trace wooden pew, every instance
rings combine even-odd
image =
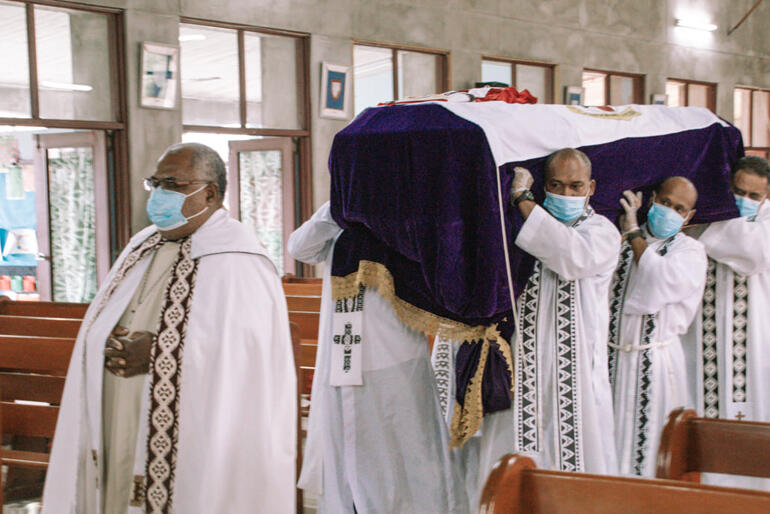
[[[492,470],[483,489],[478,513],[487,514],[547,513],[552,514],[609,513],[620,512],[624,514],[676,514],[694,512],[706,514],[732,512],[770,512],[770,493],[765,492],[709,486],[678,481],[619,477],[573,473],[536,469],[533,460],[521,455],[508,455],[503,457]]]
[[[13,438],[17,446],[12,449],[0,449],[0,463],[9,466],[9,482],[15,477],[22,485],[17,484],[12,493],[20,495],[35,493],[41,485],[42,475],[16,468],[44,470],[47,466],[50,441],[54,435],[65,378],[78,329],[87,306],[82,304],[56,304],[48,302],[5,302],[0,302],[0,435]],[[0,486],[0,500],[7,485],[3,482]]]
[[[694,410],[680,408],[671,412],[662,433],[656,464],[657,468],[656,476],[660,478],[700,482],[700,473],[706,472],[766,478],[770,478],[770,423],[699,418]]]

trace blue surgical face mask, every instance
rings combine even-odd
[[[187,197],[194,195],[206,188],[206,184],[195,191],[186,195],[182,193],[168,190],[158,187],[154,188],[151,193],[147,203],[147,212],[151,221],[161,230],[168,231],[183,226],[191,219],[203,214],[208,208],[207,206],[199,212],[189,217],[185,217],[182,213],[182,208]]]
[[[738,207],[741,217],[749,217],[756,216],[759,210],[760,202],[751,199],[747,197],[743,196],[734,195],[736,203]]]
[[[546,192],[546,198],[542,206],[557,219],[563,222],[568,222],[573,220],[580,216],[584,211],[587,204],[588,196],[564,196]]]
[[[660,239],[665,239],[671,237],[679,231],[684,223],[685,219],[673,209],[656,202],[655,201],[647,214],[647,221],[648,227],[653,236]]]

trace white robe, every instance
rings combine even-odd
[[[670,412],[677,407],[690,407],[692,403],[687,395],[687,371],[680,336],[685,334],[696,313],[703,294],[707,261],[703,245],[680,232],[671,240],[657,239],[645,231],[648,246],[638,263],[634,263],[631,246],[624,246],[625,251],[613,282],[611,307],[610,344],[621,348],[610,347],[610,380],[613,387],[619,473],[653,477],[660,435]]]
[[[540,261],[539,295],[531,299],[525,291],[518,299],[521,329],[517,334],[514,357],[516,376],[513,411],[514,441],[515,451],[534,455],[540,467],[614,475],[617,471],[612,404],[607,365],[608,303],[610,281],[617,264],[621,238],[616,228],[604,217],[589,211],[577,222],[566,224],[560,222],[537,205],[523,224],[515,243]],[[501,412],[494,419],[502,427]],[[489,436],[499,440],[499,433]]]
[[[286,304],[278,274],[261,245],[246,227],[220,209],[191,236],[193,258],[199,261],[190,309],[182,363],[176,472],[173,490],[173,512],[187,514],[221,512],[294,513],[295,509],[296,429],[297,420],[296,381]],[[102,476],[102,428],[101,397],[105,342],[135,292],[152,257],[148,254],[128,272],[85,336],[82,329],[78,335],[66,381],[44,492],[44,512],[54,514],[92,513],[101,511],[101,490],[97,478]],[[136,475],[144,475],[148,422],[139,427],[134,468]],[[126,255],[157,230],[154,225],[135,234],[104,282],[108,285]],[[149,396],[143,396],[141,419],[148,419]],[[102,287],[88,310],[98,305],[105,291]],[[133,514],[145,511],[139,506],[128,509]]]
[[[770,260],[770,205],[765,203],[754,222],[745,217],[714,223],[705,230],[698,240],[705,246],[709,258],[714,260],[712,280],[707,285],[703,306],[688,334],[687,358],[691,374],[690,387],[700,416],[770,422]],[[722,485],[770,489],[770,480],[714,475],[703,480]],[[746,277],[746,288],[735,288],[736,273]],[[707,327],[714,323],[715,331],[704,337],[704,319]],[[745,326],[745,335],[737,333]],[[747,302],[743,295],[748,292]]]
[[[314,375],[307,443],[299,487],[319,495],[318,514],[353,513],[354,507],[358,513],[426,513],[468,512],[467,501],[450,455],[448,431],[443,421],[429,359],[428,344],[424,336],[407,328],[397,317],[391,305],[374,290],[367,288],[364,294],[361,341],[363,386],[330,386],[333,307],[330,278],[334,241],[341,231],[331,217],[328,202],[289,238],[288,250],[295,259],[312,264],[325,262],[316,370]]]

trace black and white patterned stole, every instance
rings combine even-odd
[[[198,263],[191,255],[191,239],[187,238],[181,242],[179,255],[172,269],[172,275],[167,285],[158,328],[151,350],[149,428],[147,447],[145,499],[145,512],[150,513],[173,513],[172,501],[176,464],[177,447],[179,435],[179,411],[180,407],[182,358]]]
[[[453,357],[454,351],[453,343],[443,335],[440,335],[435,342],[431,360],[438,393],[438,397],[442,414],[446,419],[451,395],[452,374],[454,373]]]
[[[357,295],[336,300],[333,318],[333,342],[331,353],[330,385],[335,386],[362,385],[362,363],[361,358],[362,330],[365,286],[360,285]]]
[[[539,414],[538,395],[539,381],[537,359],[537,332],[540,291],[541,272],[542,264],[538,259],[535,264],[524,291],[519,300],[519,343],[516,348],[519,355],[515,383],[518,405],[516,414],[518,423],[518,450],[524,452],[536,452],[540,451],[538,418]]]
[[[657,327],[657,314],[642,316],[641,327],[639,356],[637,362],[636,390],[634,412],[633,449],[633,472],[638,475],[642,474],[645,460],[649,452],[649,435],[650,405],[652,394],[652,339]],[[614,396],[615,390],[622,329],[623,308],[633,265],[633,250],[629,242],[625,241],[621,249],[621,254],[611,287],[609,340],[608,351],[609,376]],[[680,233],[666,239],[657,251],[658,255],[665,256]]]
[[[701,334],[702,340],[701,344],[703,400],[703,412],[705,418],[719,418],[719,394],[717,330],[716,291],[717,280],[716,276],[717,262],[709,257],[708,262],[704,294],[701,311]]]
[[[732,402],[737,403],[743,403],[747,401],[747,372],[748,352],[747,337],[749,291],[748,286],[748,276],[734,272],[733,285],[732,342]]]

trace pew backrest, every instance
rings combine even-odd
[[[656,477],[661,478],[699,482],[699,475],[703,472],[770,478],[770,423],[765,423],[720,419],[709,419],[697,417],[695,411],[681,408],[672,411],[663,430],[656,463],[657,468]]]
[[[492,470],[482,492],[479,513],[490,514],[546,513],[551,514],[611,513],[621,512],[625,514],[670,514],[686,512],[710,513],[739,512],[770,512],[770,493],[765,492],[709,486],[679,481],[620,477],[574,473],[536,469],[534,462],[528,457],[509,454],[502,458]]]

